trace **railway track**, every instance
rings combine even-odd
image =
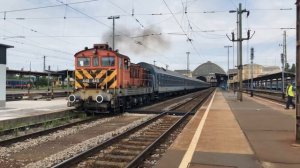
[[[85,159],[93,154],[85,154],[87,149],[99,151],[96,146],[107,143],[106,148],[113,149],[117,149],[122,147],[130,149],[131,146],[137,147],[137,149],[132,148],[133,153],[137,151],[143,155],[135,156],[132,160],[136,161],[131,164],[139,164],[152,152],[161,147],[160,144],[165,141],[170,134],[174,134],[174,130],[179,133],[178,129],[180,125],[182,126],[187,122],[186,118],[189,117],[192,112],[190,110],[192,101],[200,103],[201,96],[196,96],[192,94],[194,97],[190,98],[189,101],[184,101],[174,106],[167,112],[160,112],[160,114],[154,117],[151,113],[146,115],[142,114],[124,114],[117,116],[111,116],[106,119],[101,119],[94,121],[88,121],[91,126],[84,122],[80,124],[73,124],[73,126],[65,126],[51,130],[30,135],[26,137],[22,137],[2,143],[6,147],[0,147],[0,165],[6,167],[45,167],[60,166],[55,164],[62,164],[67,160],[71,160],[79,154],[83,154]],[[100,147],[100,151],[104,151],[104,146]],[[165,107],[165,103],[161,104],[161,108]],[[186,111],[185,113],[180,113],[184,110],[184,106]],[[128,160],[126,154],[123,158]],[[121,144],[127,142],[127,146]],[[78,163],[82,161],[80,160],[75,162]],[[134,145],[130,145],[130,144],[138,143]],[[89,162],[93,162],[91,159]],[[66,165],[70,165],[68,162]],[[126,162],[125,164],[130,164]],[[121,162],[121,167],[123,167]]]
[[[72,118],[80,118],[80,114],[76,114],[78,115],[64,117],[46,121],[44,122],[36,123],[28,125],[28,124],[18,127],[16,127],[0,131],[0,146],[6,146],[10,145],[14,143],[20,142],[30,138],[34,138],[45,135],[49,134],[56,131],[65,129],[73,126],[76,125],[84,124],[85,123],[94,121],[102,117],[97,116],[99,117],[92,117],[86,118],[70,123],[67,121]],[[163,101],[163,105],[169,104],[181,98],[187,96],[185,95],[186,96],[182,96],[175,98],[173,99],[175,100],[167,100]],[[50,128],[45,128],[43,127],[48,127],[48,125],[52,125],[53,123],[57,126],[53,126]],[[63,124],[56,124],[62,122],[61,121],[65,123]],[[193,96],[196,93],[192,93]],[[35,129],[35,131],[31,130]]]
[[[52,133],[56,131],[61,130],[77,125],[83,124],[85,123],[94,121],[105,116],[91,117],[85,118],[78,121],[77,121],[70,123],[67,121],[71,118],[80,118],[80,113],[78,114],[73,116],[69,116],[46,121],[44,122],[36,123],[8,129],[0,131],[0,146],[6,146],[10,145],[14,143],[20,142],[30,138],[34,138]],[[169,105],[173,103],[179,99],[181,99],[188,96],[189,95],[185,95],[170,100],[166,100],[162,102],[163,106]],[[52,126],[51,128],[44,128],[44,127],[48,127],[47,125],[55,124],[60,122],[61,121],[65,123],[56,126]],[[196,94],[202,93],[204,91],[202,91],[195,93],[191,93],[192,97],[194,97],[193,100],[195,98]],[[175,109],[175,107],[180,107],[184,105],[186,103],[181,103],[176,106],[172,108]],[[36,129],[39,131],[35,131],[30,132],[31,128],[32,129]],[[136,110],[133,112],[142,111],[140,110]],[[154,109],[156,108],[157,109],[161,107],[154,107]],[[149,114],[149,110],[145,113]],[[10,137],[8,138],[2,138],[4,137]],[[162,103],[157,103],[160,105]],[[43,127],[42,128],[39,129],[39,127]],[[144,113],[146,112],[142,112],[140,113]],[[160,113],[162,112],[158,112],[156,113]]]
[[[52,96],[52,93],[47,93],[46,91],[44,92],[40,92],[26,93],[10,93],[6,94],[6,101],[11,101],[28,100],[35,100],[39,99],[52,98],[67,97],[69,93],[66,91],[54,92]]]
[[[172,111],[188,109],[183,116],[169,115],[171,110],[168,112],[163,112],[133,128],[98,145],[77,155],[52,167],[58,168],[65,167],[136,167],[152,152],[175,130],[185,121],[190,114],[195,112],[199,105],[203,103],[213,90],[208,90],[204,96],[204,92],[198,96],[194,97],[189,101],[183,103],[173,108]]]
[[[0,146],[7,146],[12,144],[15,143],[23,141],[27,139],[30,139],[45,135],[52,133],[56,131],[61,130],[78,125],[86,123],[95,121],[96,120],[104,117],[96,116],[98,117],[93,116],[95,117],[89,117],[77,120],[72,122],[68,122],[67,118],[59,118],[39,123],[32,124],[5,130],[1,131],[0,133],[1,137],[6,136],[15,136],[11,138],[1,138],[4,140],[0,140]],[[48,127],[47,125],[52,123],[56,123],[60,121],[64,121],[65,122],[60,125],[51,127],[52,128],[45,128],[43,127]],[[26,133],[31,129],[39,129],[38,131],[34,131],[30,133]],[[20,134],[23,132],[24,135],[18,136],[10,135],[13,134]],[[81,116],[73,116],[74,118],[75,119]]]
[[[168,111],[171,113],[170,111],[175,111],[176,114],[182,112],[182,114],[187,113],[183,110],[177,109],[181,106],[185,106],[183,105],[192,99],[196,98],[199,94],[201,94],[205,92],[205,90],[201,90],[187,95],[183,95],[178,97],[172,98],[174,99],[165,100],[161,102],[148,106],[140,108],[133,109],[127,110],[128,112],[132,113],[151,114],[160,114],[161,112]]]
[[[0,165],[4,167],[47,167],[51,167],[53,160],[59,160],[67,158],[77,153],[79,153],[86,148],[97,144],[124,131],[124,130],[128,129],[150,117],[145,115],[124,114],[119,116],[114,116],[104,119],[100,119],[92,122],[74,126],[72,127],[39,137],[16,143],[6,147],[0,147]]]
[[[255,91],[253,95],[255,98],[255,96],[266,99],[273,101],[275,101],[279,103],[284,104],[286,103],[286,101],[284,98],[283,100],[281,96],[276,96],[268,94],[259,93],[255,93]],[[244,92],[245,93],[250,95],[250,93]]]

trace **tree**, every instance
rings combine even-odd
[[[292,64],[292,66],[289,71],[290,72],[295,73],[295,67],[296,69],[295,64]]]
[[[41,86],[47,86],[48,82],[47,78],[46,77],[42,77],[38,79],[37,78],[36,85]]]
[[[289,72],[289,67],[290,67],[289,63],[286,63],[285,66],[285,71],[288,72]]]

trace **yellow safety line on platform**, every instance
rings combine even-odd
[[[211,106],[214,99],[214,97],[216,93],[216,91],[215,91],[213,96],[202,118],[198,126],[191,142],[179,166],[179,168],[187,168],[189,163],[191,162],[193,154],[195,150],[200,137],[202,131],[209,112]]]

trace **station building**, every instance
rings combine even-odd
[[[187,76],[195,78],[211,83],[212,86],[215,86],[226,87],[227,75],[225,71],[219,66],[217,64],[213,63],[210,61],[207,62],[202,64],[197,67],[194,71],[180,70],[174,70],[177,72]]]
[[[203,80],[207,82],[211,83],[212,86],[217,86],[226,88],[227,82],[227,75],[225,71],[219,66],[217,64],[213,63],[210,61],[207,62],[200,65],[193,71],[192,76],[195,78]]]
[[[257,64],[253,64],[253,78],[255,78],[259,76],[281,72],[281,69],[277,66],[264,66]],[[244,80],[251,79],[251,64],[245,64],[244,66],[243,64],[242,79]],[[238,69],[229,69],[228,73],[230,77],[229,80],[229,82],[230,84],[239,82],[238,77]]]
[[[0,44],[0,107],[5,107],[6,97],[6,63],[7,61],[6,56],[6,52],[7,48],[12,48],[13,46],[6,45],[2,44]]]

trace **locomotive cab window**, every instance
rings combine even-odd
[[[124,67],[127,71],[129,67],[130,65],[130,63],[128,59],[124,59]]]
[[[115,66],[115,57],[102,57],[101,62],[102,62],[102,66]]]
[[[93,57],[93,66],[99,66],[99,60],[97,56]]]
[[[77,66],[81,67],[86,66],[90,66],[90,58],[78,58],[77,61]]]
[[[123,65],[122,67],[123,62],[122,64],[122,58],[119,58],[119,68],[122,69]]]

